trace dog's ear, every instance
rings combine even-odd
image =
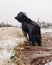
[[[25,15],[26,15],[25,11],[24,14]]]
[[[23,13],[23,17],[26,17],[26,13]]]
[[[25,17],[26,15],[26,13],[24,12]]]

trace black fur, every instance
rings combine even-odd
[[[14,18],[17,20],[21,23],[22,23],[22,29],[25,36],[27,36],[27,33],[29,37],[29,41],[31,41],[33,46],[34,44],[35,46],[35,41],[40,47],[41,45],[41,34],[40,27],[37,23],[33,21],[29,18],[27,17],[25,13],[22,12],[18,13],[18,15]]]

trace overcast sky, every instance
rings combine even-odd
[[[35,21],[37,21],[38,18],[38,16],[41,21],[49,22],[52,22],[52,0],[0,0],[0,22],[3,21],[5,21],[5,23],[8,22],[12,24],[18,24],[18,23],[14,18],[17,14],[18,13],[21,11],[25,12],[29,18],[30,18]]]

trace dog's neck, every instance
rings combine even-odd
[[[26,17],[25,17],[22,22],[31,23],[31,19]]]

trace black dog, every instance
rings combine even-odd
[[[29,41],[31,41],[33,46],[34,45],[36,45],[34,43],[36,42],[40,47],[41,45],[41,34],[40,27],[37,23],[33,21],[29,18],[27,17],[25,13],[22,12],[18,13],[18,15],[14,18],[17,20],[21,23],[22,23],[22,29],[25,36],[27,36],[27,33],[29,37]]]

